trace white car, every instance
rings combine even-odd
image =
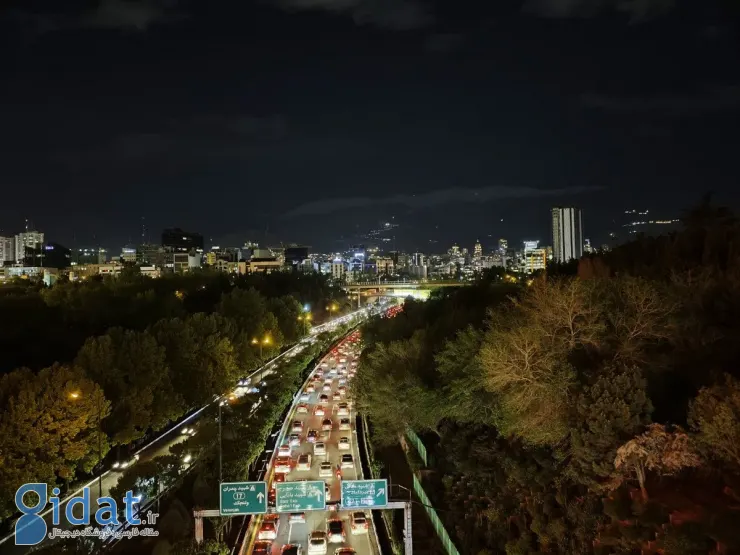
[[[348,437],[341,437],[339,440],[338,445],[338,449],[341,450],[350,450],[351,446],[350,441]]]
[[[299,456],[296,469],[299,471],[310,471],[312,458],[310,454],[303,454]]]
[[[300,397],[300,401],[304,402],[308,402],[310,399],[310,394],[305,392],[303,393],[302,393]]]
[[[294,433],[301,433],[303,430],[303,422],[299,420],[295,420],[292,425],[291,431]]]
[[[334,474],[333,464],[329,462],[321,462],[319,470],[319,476],[323,478],[327,477],[331,478]]]
[[[339,426],[339,430],[342,431],[347,431],[351,430],[351,422],[349,418],[342,418],[340,421]]]
[[[118,470],[123,470],[135,464],[139,459],[139,455],[137,454],[130,457],[125,457],[121,458],[112,464],[112,468]]]
[[[324,442],[316,442],[314,445],[314,455],[317,456],[325,456],[326,454],[326,446]]]
[[[351,454],[343,454],[341,458],[341,468],[354,468],[354,463],[353,458]]]
[[[322,531],[315,531],[308,535],[308,555],[327,555],[328,546],[326,533]]]
[[[279,447],[278,451],[278,455],[279,457],[286,456],[290,457],[292,452],[292,448],[289,444],[284,444]]]
[[[340,403],[337,407],[337,415],[340,416],[349,416],[350,412],[349,406],[348,403]]]
[[[317,406],[314,411],[314,414],[317,416],[324,416],[325,414],[325,408],[322,406]]]
[[[296,412],[300,414],[305,414],[309,412],[309,408],[307,404],[299,404],[296,409]]]
[[[351,534],[355,535],[360,534],[367,534],[369,529],[367,518],[365,513],[360,511],[356,511],[351,514],[350,520],[350,524]]]
[[[322,389],[323,392],[331,392],[332,386],[329,384],[327,384],[323,386]]]
[[[295,447],[297,447],[301,445],[301,440],[300,435],[294,433],[289,436],[289,445]]]

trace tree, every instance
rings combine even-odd
[[[140,462],[126,469],[120,476],[116,485],[111,488],[109,495],[115,499],[123,499],[127,491],[132,491],[134,495],[142,495],[149,500],[156,497],[161,491],[165,491],[178,480],[182,472],[182,463],[179,458],[169,455],[162,455],[149,460]]]
[[[576,400],[570,436],[570,449],[569,472],[574,481],[583,484],[596,491],[600,491],[613,473],[613,463],[618,447],[640,432],[650,421],[652,405],[646,391],[647,384],[640,371],[635,367],[611,363],[601,369],[595,382],[581,391]]]
[[[482,333],[471,326],[459,331],[454,340],[447,341],[444,347],[435,357],[436,368],[444,384],[442,388],[444,400],[439,412],[458,422],[492,423],[494,419],[494,408],[493,397],[486,388],[483,371],[478,357],[482,340]]]
[[[232,343],[222,330],[228,333],[230,321],[218,314],[205,314],[199,313],[185,320],[177,319],[159,321],[151,330],[158,343],[164,347],[167,361],[171,369],[173,388],[183,397],[185,406],[192,408],[205,404],[216,394],[220,395],[233,385],[242,373],[237,364]]]
[[[0,490],[2,497],[2,516],[8,516],[14,512],[12,505],[16,489],[25,482],[44,482],[55,484],[59,479],[70,480],[78,469],[89,470],[98,460],[98,415],[107,416],[111,404],[105,399],[99,386],[84,376],[79,369],[66,366],[55,365],[40,371],[36,376],[29,369],[21,369],[4,376],[0,382],[0,401],[5,409],[0,417]],[[107,450],[107,441],[102,441],[103,456]]]
[[[566,437],[568,428],[568,410],[572,401],[571,389],[574,383],[574,372],[563,355],[547,341],[540,328],[521,323],[505,325],[499,322],[493,324],[485,335],[481,349],[480,359],[488,389],[496,394],[500,409],[495,426],[505,435],[514,434],[535,445],[556,445]]]
[[[174,393],[164,350],[150,333],[124,330],[120,328],[113,328],[105,335],[88,339],[78,353],[75,363],[100,384],[109,398],[116,400],[110,416],[105,422],[105,428],[114,444],[126,444],[142,437],[150,429],[158,430],[182,414],[184,410],[181,398]]]
[[[668,431],[663,424],[651,424],[643,434],[632,439],[618,448],[614,463],[618,481],[625,476],[632,474],[637,478],[644,500],[648,499],[646,487],[646,474],[648,470],[652,471],[661,476],[673,475],[686,468],[700,466],[701,460],[694,450],[688,435],[679,428],[672,432]]]
[[[696,433],[696,439],[702,451],[707,457],[717,459],[736,469],[740,469],[740,382],[729,375],[725,375],[724,383],[702,388],[696,398],[690,404],[688,420],[690,426]]]

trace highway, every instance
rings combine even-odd
[[[282,353],[252,373],[246,378],[241,380],[234,391],[225,393],[224,397],[214,399],[213,403],[219,402],[228,395],[244,395],[250,388],[258,386],[263,376],[267,376],[276,367],[275,363],[285,358],[290,358],[298,353],[308,344],[314,341],[313,336],[324,331],[330,331],[356,317],[364,317],[368,311],[362,309],[313,328],[309,336],[300,343]],[[201,408],[166,432],[160,435],[136,453],[139,463],[163,455],[169,454],[169,448],[188,437],[182,433],[185,428],[191,428],[210,404]],[[0,540],[0,555],[22,555],[39,546],[16,546],[13,540],[16,533],[12,533]],[[92,506],[97,509],[96,499],[98,495],[98,477],[68,495],[60,504],[62,515],[70,498],[80,494],[83,487],[89,487],[91,492]],[[102,488],[103,496],[109,495],[110,489],[116,485],[122,473],[112,469],[108,469],[102,475]],[[48,531],[52,530],[51,511],[51,506],[40,515],[46,519]],[[54,527],[64,530],[68,530],[73,528],[62,518],[59,526]]]
[[[337,466],[345,454],[352,455],[353,467],[341,468],[342,479],[363,479],[362,470],[355,426],[356,414],[348,397],[340,388],[348,389],[359,355],[358,332],[354,332],[320,362],[310,375],[308,382],[316,390],[311,392],[309,385],[304,388],[303,395],[294,405],[281,431],[277,445],[288,447],[291,434],[297,434],[300,438],[300,445],[293,447],[290,456],[290,472],[283,474],[285,481],[314,480],[324,481],[328,486],[327,504],[338,502],[340,497],[340,480],[337,476]],[[378,555],[379,551],[375,537],[371,511],[365,511],[369,529],[359,534],[353,534],[350,519],[351,511],[338,510],[327,507],[327,510],[306,511],[297,519],[287,513],[254,518],[247,537],[250,541],[248,552],[254,555],[266,553],[278,555],[287,544],[300,545],[304,555],[308,555],[308,537],[314,531],[327,531],[327,519],[341,519],[345,536],[343,542],[328,543],[326,552],[317,545],[310,555],[325,553],[331,555],[340,547],[352,547],[358,555]],[[260,540],[258,536],[266,532],[265,522],[277,516],[279,521],[277,536],[268,547],[267,540]],[[279,471],[280,451],[273,458],[268,474],[268,482],[270,491],[276,482],[276,467]],[[301,455],[311,455],[310,470],[299,468],[298,462]],[[321,462],[330,462],[331,476],[320,476]],[[348,404],[349,414],[338,415],[341,403]],[[326,454],[316,454],[316,443],[324,443]],[[331,431],[321,430],[326,418],[331,419]],[[311,431],[317,431],[317,442],[307,440]],[[321,408],[325,409],[325,415],[315,413]],[[326,395],[329,399],[321,400],[319,395]],[[340,450],[341,438],[346,438],[342,443],[344,448]]]

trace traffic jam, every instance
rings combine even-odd
[[[357,443],[353,405],[350,395],[350,385],[356,374],[360,349],[360,334],[356,330],[328,353],[313,370],[289,416],[289,423],[283,429],[268,477],[268,506],[276,512],[263,515],[250,553],[257,555],[371,555],[371,511],[353,510],[340,510],[341,480],[355,480],[363,478]],[[315,507],[286,504],[277,497],[277,484],[286,482],[306,482],[305,487],[323,487],[324,495],[319,491],[316,499],[323,498],[324,506],[320,503]],[[282,492],[288,486],[280,486]]]

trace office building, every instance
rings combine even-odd
[[[391,257],[376,257],[375,260],[376,271],[378,275],[382,274],[391,275],[394,273],[394,263]]]
[[[133,264],[137,263],[137,249],[133,247],[127,246],[122,248],[122,251],[120,257],[122,263]]]
[[[474,246],[473,257],[474,259],[479,260],[482,258],[483,251],[482,250],[482,246],[479,240],[477,240]]]
[[[16,263],[23,263],[26,256],[26,249],[29,248],[37,249],[43,245],[44,241],[44,233],[25,229],[27,230],[16,235],[15,240],[14,254]]]
[[[583,243],[582,214],[580,209],[571,207],[553,207],[552,213],[553,257],[556,262],[561,263],[574,259],[580,259],[583,254]]]
[[[15,263],[15,238],[8,236],[0,236],[0,267],[6,263]]]
[[[345,279],[346,273],[346,266],[344,262],[339,259],[335,259],[331,264],[331,274],[333,279],[337,281],[341,281]]]
[[[200,234],[183,231],[181,228],[173,228],[171,229],[165,229],[162,233],[162,246],[174,252],[188,252],[192,250],[203,252],[204,244],[203,238]]]
[[[538,270],[545,270],[547,262],[547,249],[539,247],[539,241],[524,241],[523,260],[523,271],[526,273],[531,273]]]
[[[498,247],[500,254],[505,255],[507,255],[506,254],[508,250],[508,243],[507,239],[501,237],[498,241]]]

